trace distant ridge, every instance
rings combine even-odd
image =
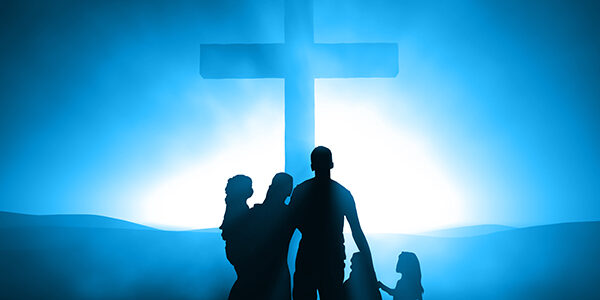
[[[466,237],[470,237],[489,234],[503,231],[516,229],[516,227],[512,227],[503,225],[491,224],[484,224],[482,225],[467,226],[461,227],[451,228],[433,231],[423,233],[420,235],[435,237],[445,237],[449,238]]]
[[[2,299],[94,299],[119,300],[134,299],[157,300],[170,299],[193,300],[198,299],[225,300],[236,277],[234,269],[226,259],[225,244],[216,228],[195,231],[129,230],[149,227],[111,218],[89,215],[69,215],[37,216],[0,212],[0,267],[0,287]],[[424,286],[429,299],[460,300],[466,299],[489,300],[522,299],[572,299],[597,300],[597,284],[600,280],[600,239],[600,222],[574,222],[502,230],[487,234],[451,238],[401,234],[367,234],[378,279],[389,284],[398,280],[399,274],[395,271],[399,253],[409,251],[417,254],[421,263]],[[357,251],[356,244],[348,242],[345,249],[347,258]],[[351,270],[349,261],[346,265],[346,275]],[[578,274],[566,280],[564,274]],[[489,229],[487,225],[470,227]],[[507,229],[506,225],[491,229]],[[93,284],[89,284],[92,273]]]
[[[151,227],[142,225],[135,223],[114,218],[97,215],[85,214],[69,214],[47,215],[34,215],[0,211],[0,228],[17,228],[40,227],[57,227],[80,228],[92,228],[115,229],[150,230],[157,230]]]
[[[190,230],[196,232],[213,233],[221,233],[221,229],[217,228],[202,228],[204,229],[200,229]]]

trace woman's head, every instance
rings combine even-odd
[[[252,196],[253,192],[252,185],[252,181],[250,177],[243,175],[236,175],[228,180],[227,185],[225,189],[226,195],[227,193],[228,198],[233,198],[242,200],[243,199],[244,201]]]
[[[276,189],[281,192],[287,196],[291,194],[293,186],[293,180],[292,176],[286,173],[282,172],[281,172],[279,173],[278,173],[274,176],[270,187]]]
[[[267,193],[267,197],[266,201],[279,200],[283,200],[287,198],[291,194],[293,187],[293,180],[292,176],[283,172],[281,172],[276,174],[273,178],[271,185],[270,185]]]

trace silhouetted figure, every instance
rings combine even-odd
[[[360,226],[354,200],[350,192],[341,185],[330,178],[330,171],[333,167],[332,155],[330,149],[320,146],[314,149],[311,154],[311,169],[315,171],[315,177],[302,183],[295,188],[290,203],[295,225],[302,235],[297,254],[293,293],[294,300],[316,299],[317,290],[321,300],[336,299],[342,299],[343,295],[344,262],[345,258],[344,239],[343,235],[344,217],[346,217],[351,229],[353,238],[360,252],[364,254],[369,270],[373,273],[372,277],[375,278],[369,246]]]
[[[291,299],[291,282],[287,259],[289,244],[295,228],[290,221],[290,209],[284,202],[291,194],[293,186],[293,179],[289,174],[279,173],[274,176],[263,204],[256,204],[250,211],[250,219],[253,242],[256,248],[251,250],[254,257],[253,261],[256,279],[256,293],[262,299],[284,300]]]
[[[360,251],[353,254],[351,261],[351,270],[349,278],[343,283],[344,297],[345,300],[380,300],[382,299],[376,279],[369,268],[367,259],[365,257]]]
[[[249,253],[246,248],[249,241],[246,229],[248,221],[249,212],[249,208],[246,202],[253,194],[252,183],[251,179],[244,175],[237,175],[229,179],[225,189],[226,193],[226,209],[222,225],[219,227],[222,231],[222,237],[226,244],[225,248],[227,258],[234,267],[237,275],[237,278],[230,292],[228,299],[232,300],[239,299],[247,299],[252,290],[253,282],[252,269],[248,262]]]
[[[399,256],[396,268],[396,272],[401,273],[402,277],[397,283],[394,289],[389,288],[385,284],[378,282],[380,288],[392,296],[394,300],[423,300],[422,295],[424,290],[421,284],[421,273],[420,264],[416,255],[411,252],[402,252]]]

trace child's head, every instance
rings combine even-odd
[[[411,252],[402,252],[398,257],[398,263],[396,266],[396,272],[402,273],[402,277],[400,281],[411,290],[411,296],[423,295],[423,287],[421,284],[421,265],[419,264],[419,260],[415,254]]]
[[[236,175],[228,180],[227,185],[225,189],[227,196],[232,198],[237,199],[244,201],[252,196],[253,192],[252,185],[252,181],[249,176],[241,175]]]
[[[351,265],[350,267],[352,271],[361,272],[365,269],[365,267],[366,261],[363,253],[359,252],[355,252],[352,256],[351,261]]]
[[[417,257],[414,253],[410,252],[402,252],[398,258],[398,262],[396,268],[396,272],[401,273],[405,277],[418,278],[420,281],[421,275],[420,264]]]
[[[421,284],[421,272],[419,260],[415,254],[411,252],[403,252],[399,255],[396,270],[396,272],[403,274],[401,279],[403,282],[407,282],[414,287],[416,293],[422,294],[424,290]]]

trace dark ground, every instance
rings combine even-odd
[[[51,218],[29,224],[11,213],[12,221],[6,221],[8,214],[1,213],[0,221],[0,298],[5,299],[226,299],[228,291],[235,278],[235,273],[225,258],[224,244],[217,231],[192,231],[180,232],[155,230],[137,226],[113,219],[98,219],[90,223],[77,217],[75,223],[55,222]],[[392,287],[400,276],[394,272],[398,254],[402,251],[416,252],[421,262],[426,299],[598,299],[598,284],[600,280],[600,222],[560,224],[507,230],[473,237],[451,238],[385,234],[368,235],[379,279]],[[356,248],[348,242],[348,258]],[[90,226],[77,227],[78,221]]]

